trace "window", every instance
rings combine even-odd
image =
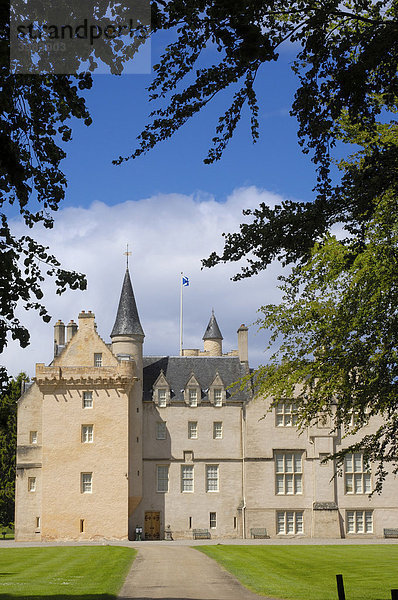
[[[181,488],[182,492],[194,492],[194,480],[193,465],[182,465],[181,470]]]
[[[159,465],[161,466],[157,466],[157,492],[168,492],[169,480],[169,467],[166,465]]]
[[[80,519],[80,533],[84,533],[85,531],[85,521],[84,519]]]
[[[291,427],[297,425],[297,406],[295,403],[287,402],[281,402],[276,405],[275,411],[276,413],[276,426],[281,427]]]
[[[365,468],[362,453],[350,453],[345,456],[344,464],[345,472],[345,494],[360,494],[371,493],[371,473]]]
[[[350,421],[350,426],[353,428],[357,426],[359,422],[359,416],[357,411],[352,411]]]
[[[93,401],[92,392],[90,391],[86,391],[84,392],[83,393],[83,408],[93,408]]]
[[[285,453],[276,453],[275,458],[276,480],[276,493],[280,495],[302,494],[302,454],[298,452],[287,452]]]
[[[198,393],[197,389],[194,389],[190,388],[188,397],[189,399],[189,406],[194,407],[196,407],[198,403]]]
[[[217,521],[216,512],[210,512],[209,517],[209,525],[211,529],[215,529],[217,526]]]
[[[346,511],[346,533],[373,533],[373,515],[372,511],[354,510],[356,511]]]
[[[37,444],[38,439],[37,432],[38,431],[30,431],[30,443],[33,444]]]
[[[97,367],[102,367],[102,353],[94,353],[94,366]]]
[[[93,425],[82,425],[81,430],[81,439],[82,443],[92,443],[93,441]]]
[[[219,492],[219,469],[218,465],[206,465],[206,492]]]
[[[303,511],[281,511],[277,513],[277,534],[298,534],[303,533]]]
[[[28,491],[31,492],[35,492],[36,490],[36,477],[28,477]]]
[[[349,424],[349,428],[356,428],[358,425],[365,426],[368,424],[367,421],[369,417],[370,412],[370,408],[369,407],[365,407],[364,412],[362,415],[359,410],[352,410],[350,419]]]
[[[162,421],[156,423],[156,439],[161,440],[167,439],[166,438],[166,422]]]
[[[92,493],[92,473],[81,473],[81,493]]]
[[[222,439],[223,435],[223,431],[222,422],[213,422],[213,439]]]
[[[159,407],[166,407],[167,399],[166,393],[166,389],[159,389],[157,390],[158,394],[158,403]]]
[[[198,437],[198,425],[196,421],[189,421],[188,424],[188,438],[191,439],[197,439]]]
[[[39,529],[41,524],[40,519],[40,517],[36,517],[36,529]]]
[[[214,406],[218,407],[222,406],[222,389],[220,388],[215,388],[214,391]]]

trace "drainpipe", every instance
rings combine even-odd
[[[310,435],[308,435],[308,440],[310,444],[312,444],[313,448],[312,455],[313,455],[311,468],[312,467],[312,500],[311,523],[311,538],[315,537],[314,536],[314,512],[313,508],[314,502],[316,499],[316,477],[314,472],[315,462],[315,452],[314,437]]]
[[[245,406],[246,405],[242,404],[241,419],[241,432],[242,454],[242,497],[243,501],[242,512],[242,539],[246,539],[246,513],[245,515],[246,507],[246,501],[245,496],[246,484],[245,461]]]

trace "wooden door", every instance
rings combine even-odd
[[[145,521],[144,532],[146,540],[160,540],[160,512],[151,511],[149,512],[145,512]]]

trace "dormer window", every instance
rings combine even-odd
[[[161,408],[165,408],[169,404],[170,398],[170,392],[171,392],[169,384],[164,374],[163,369],[155,382],[153,386],[153,394],[152,398],[155,404],[156,404]]]
[[[196,407],[200,404],[201,400],[201,387],[193,372],[191,375],[185,386],[184,393],[184,403],[190,407]]]
[[[226,400],[226,396],[225,385],[218,372],[217,372],[209,388],[208,393],[208,398],[210,402],[216,407],[222,407]]]
[[[214,406],[218,407],[222,406],[222,389],[220,388],[215,388],[214,391]]]
[[[189,406],[194,407],[196,407],[198,404],[198,393],[197,389],[194,389],[190,388],[189,391]]]
[[[159,407],[166,407],[167,401],[167,390],[162,388],[157,390],[158,399],[158,403]]]

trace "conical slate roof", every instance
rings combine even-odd
[[[212,314],[210,319],[206,330],[204,335],[202,339],[204,340],[209,339],[223,339],[223,337],[220,330],[214,314],[214,311],[212,311]]]
[[[112,330],[111,337],[122,335],[129,335],[136,334],[145,336],[140,322],[129,272],[127,268],[124,279],[115,323]]]

